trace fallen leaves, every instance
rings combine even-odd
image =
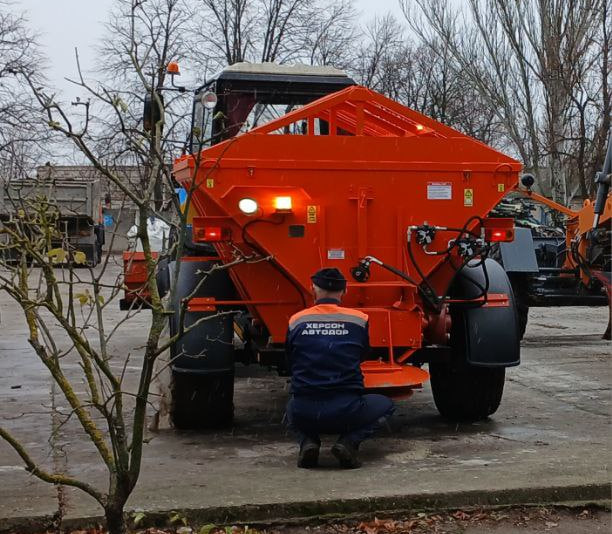
[[[592,514],[590,510],[586,509],[583,509],[577,516],[577,518],[582,520],[591,518]]]
[[[496,531],[497,525],[519,526],[527,532],[549,532],[563,525],[567,530],[568,522],[580,520],[597,522],[601,521],[602,513],[597,508],[576,510],[552,507],[515,507],[496,510],[476,509],[462,509],[439,513],[418,512],[401,517],[389,518],[375,517],[371,519],[359,521],[341,521],[309,526],[280,526],[254,529],[248,526],[220,526],[212,523],[197,527],[186,525],[187,521],[183,515],[175,511],[171,512],[167,519],[174,526],[163,528],[138,529],[135,534],[300,534],[306,532],[313,534],[455,534],[476,526],[481,532]],[[103,529],[75,530],[70,534],[107,534]],[[144,512],[136,512],[131,516],[134,523],[145,522]]]
[[[358,525],[358,529],[362,531],[366,534],[377,534],[389,532],[397,532],[399,525],[397,521],[389,520],[380,520],[375,517],[374,521],[367,523],[363,522]]]
[[[438,532],[441,525],[455,522],[470,523],[474,523],[489,520],[497,521],[498,519],[496,512],[486,512],[482,510],[466,511],[462,510],[458,510],[447,514],[427,514],[423,512],[416,514],[416,517],[410,519],[404,520],[382,519],[376,518],[372,521],[363,521],[354,528],[343,531],[348,533],[365,534],[399,534],[423,532]]]
[[[330,525],[326,528],[316,527],[322,533],[331,532],[341,534],[406,534],[455,533],[471,526],[481,525],[481,528],[492,529],[494,524],[505,522],[523,526],[539,524],[542,530],[549,531],[558,527],[561,522],[555,511],[548,508],[513,508],[515,509],[493,510],[476,509],[458,510],[442,513],[430,513],[420,512],[407,519],[384,519],[376,517],[372,520],[364,521],[355,524],[343,523]],[[588,517],[588,509],[584,516]]]

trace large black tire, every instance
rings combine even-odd
[[[234,381],[233,318],[230,314],[217,317],[216,312],[186,312],[185,317],[185,327],[189,327],[208,314],[211,318],[199,323],[187,333],[171,348],[172,366],[171,406],[170,417],[175,427],[181,429],[195,429],[219,427],[229,424],[233,418],[234,407],[233,403]],[[182,261],[176,288],[172,296],[172,302],[175,313],[170,318],[170,335],[176,334],[179,328],[179,310],[182,299],[191,294],[201,278],[201,271],[207,271],[215,261]],[[221,270],[208,277],[193,297],[213,297],[217,299],[232,299],[234,289],[227,272]],[[170,264],[170,280],[173,276],[175,265]]]
[[[502,399],[505,379],[505,366],[518,364],[518,328],[515,313],[514,296],[507,276],[499,264],[489,259],[487,263],[490,281],[489,293],[507,293],[510,300],[510,308],[487,308],[483,309],[458,306],[450,307],[452,323],[450,335],[451,357],[449,361],[432,361],[429,366],[432,390],[435,404],[442,416],[454,421],[474,421],[484,419],[496,412]],[[475,294],[470,294],[474,285],[459,279],[453,295],[456,298],[474,298]],[[514,348],[505,353],[500,348],[495,355],[495,341],[499,342],[502,337],[499,329],[509,328],[503,341]],[[481,269],[467,267],[464,277],[477,278],[482,275]],[[506,360],[498,360],[498,356],[505,354]],[[480,278],[480,284],[485,282]]]
[[[232,421],[234,409],[233,403],[234,383],[234,373],[202,375],[172,371],[172,400],[170,416],[174,426],[178,429],[196,429],[221,427],[227,425]]]
[[[456,358],[451,364],[438,362],[430,364],[431,384],[435,403],[439,412],[443,417],[455,421],[465,421],[469,422],[484,419],[496,412],[502,399],[505,377],[505,368],[490,368],[473,366]]]

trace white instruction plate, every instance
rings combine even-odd
[[[452,182],[427,182],[427,200],[452,200]]]

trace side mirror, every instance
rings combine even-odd
[[[528,189],[531,189],[535,182],[535,177],[531,174],[526,173],[521,177],[521,181],[522,185]]]
[[[200,97],[200,101],[203,107],[209,110],[213,109],[217,106],[218,99],[217,95],[211,91],[203,93]]]
[[[154,128],[156,123],[159,122],[162,117],[162,110],[160,107],[160,101],[163,107],[163,99],[162,95],[158,93],[157,97],[151,94],[145,94],[143,110],[143,127],[145,131],[152,131]]]

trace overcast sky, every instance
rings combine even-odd
[[[31,25],[38,33],[45,52],[49,60],[49,77],[52,84],[63,92],[65,97],[71,99],[78,94],[68,83],[64,81],[64,77],[74,77],[76,73],[73,48],[78,47],[82,67],[86,70],[92,67],[95,57],[93,48],[105,32],[103,24],[114,0],[13,0],[14,9],[27,12]],[[400,18],[399,0],[354,0],[364,22],[376,16],[391,12]]]

